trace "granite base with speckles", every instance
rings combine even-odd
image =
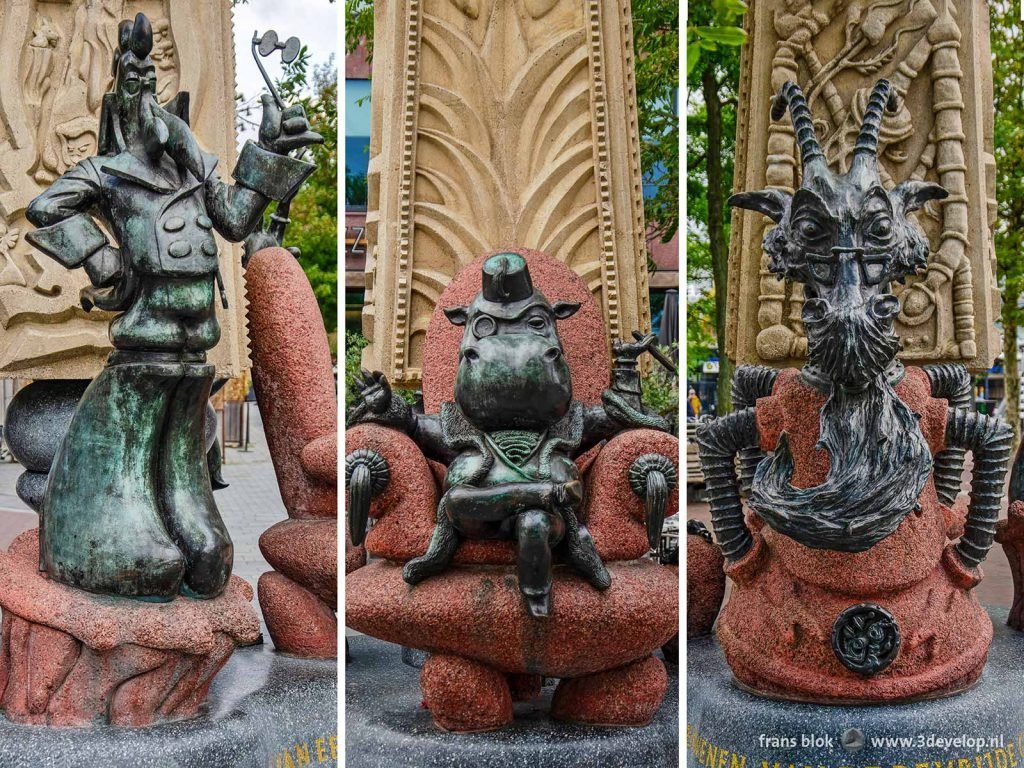
[[[832,706],[782,701],[752,695],[738,686],[715,639],[711,635],[687,642],[687,707],[686,763],[695,766],[811,765],[826,768],[877,766],[884,768],[899,766],[1011,766],[1024,764],[1024,712],[1019,701],[1024,679],[1024,634],[1006,627],[1007,609],[988,608],[996,632],[983,673],[974,687],[955,696],[896,705]]]
[[[59,727],[16,725],[0,716],[0,766],[7,768],[222,768],[259,768],[307,765],[335,768],[341,764],[341,742],[337,729],[337,662],[294,658],[274,652],[269,644],[238,649],[216,677],[200,716],[189,720],[143,728],[97,727]]]
[[[549,716],[555,681],[548,679],[539,698],[527,703],[514,703],[515,721],[498,731],[475,734],[453,734],[438,730],[432,722],[430,713],[422,707],[418,671],[401,662],[401,648],[396,645],[365,636],[349,637],[352,660],[346,667],[346,768],[564,768],[675,768],[679,765],[678,695],[679,681],[676,667],[668,664],[668,688],[665,700],[649,725],[637,728],[612,728],[586,727],[558,722]]]

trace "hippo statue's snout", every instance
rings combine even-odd
[[[561,419],[567,412],[572,399],[571,374],[561,346],[549,337],[527,332],[495,334],[463,345],[456,383],[456,401],[473,424],[486,430],[495,428],[544,429]]]

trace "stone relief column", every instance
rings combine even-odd
[[[749,39],[743,54],[735,188],[772,187],[792,192],[799,183],[793,128],[768,120],[772,97],[788,79],[804,88],[830,167],[845,172],[872,84],[881,77],[891,80],[902,102],[898,113],[884,116],[880,134],[882,182],[888,189],[896,178],[924,179],[942,184],[951,194],[945,201],[931,203],[917,215],[932,247],[927,271],[894,288],[902,306],[896,327],[903,341],[902,359],[909,362],[960,362],[977,371],[989,368],[999,348],[994,326],[999,310],[992,231],[994,198],[992,142],[991,59],[988,40],[988,9],[978,0],[756,0],[745,18]],[[770,226],[754,213],[734,213],[730,254],[728,354],[739,363],[797,365],[806,356],[807,342],[800,319],[802,287],[784,282],[768,272],[760,241]]]
[[[162,101],[180,90],[189,92],[192,126],[204,150],[221,158],[220,173],[229,174],[237,154],[234,124],[234,58],[230,0],[198,3],[187,0],[22,0],[0,4],[0,45],[9,57],[0,71],[0,376],[40,379],[90,379],[100,371],[110,348],[107,332],[112,315],[95,310],[87,314],[79,305],[79,291],[89,283],[83,270],[69,271],[37,252],[23,238],[30,226],[24,215],[26,205],[67,169],[97,152],[103,96],[112,88],[112,64],[119,20],[144,12],[153,20],[155,43],[152,55],[158,70],[158,91]],[[230,309],[217,308],[222,340],[209,355],[220,376],[237,376],[247,365],[240,247],[218,238],[221,268]]]
[[[363,363],[401,385],[417,387],[421,377],[424,335],[437,299],[460,268],[489,250],[522,247],[541,250],[566,263],[588,283],[603,310],[612,340],[650,325],[633,63],[631,18],[629,0],[382,0],[375,4],[376,16],[369,185],[367,289],[363,328],[370,342]]]

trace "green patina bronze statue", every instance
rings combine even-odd
[[[596,589],[606,590],[612,581],[580,516],[584,489],[574,459],[594,445],[632,427],[668,430],[668,422],[643,406],[636,358],[648,351],[673,371],[673,363],[654,347],[655,336],[635,333],[636,343],[614,342],[613,385],[604,391],[601,405],[585,405],[573,398],[571,375],[558,333],[557,322],[571,317],[581,305],[564,301],[551,302],[534,287],[525,258],[513,252],[493,255],[482,264],[482,288],[470,305],[444,309],[450,323],[464,328],[453,401],[443,403],[439,416],[417,413],[393,393],[384,374],[363,371],[361,399],[349,414],[350,423],[373,422],[404,430],[431,457],[448,464],[433,535],[426,554],[407,563],[402,576],[411,585],[447,570],[461,540],[515,540],[519,587],[531,616],[542,618],[551,614],[552,567],[555,550]],[[371,493],[359,485],[372,482],[373,471],[358,473],[355,466],[368,457],[352,454],[347,469],[352,502],[348,509],[353,543],[363,542]],[[647,518],[649,543],[656,548],[665,516],[667,489],[649,505]]]
[[[152,28],[144,15],[121,23],[114,61],[114,92],[104,96],[98,154],[70,169],[29,205],[26,215],[38,229],[26,236],[34,246],[69,269],[84,267],[92,285],[81,292],[82,307],[119,312],[109,326],[114,350],[101,374],[88,386],[53,464],[40,511],[41,569],[63,583],[94,592],[165,601],[180,593],[205,599],[221,593],[232,567],[233,546],[213,500],[204,446],[205,410],[215,372],[205,355],[220,339],[215,307],[217,288],[226,307],[214,231],[230,241],[242,241],[258,227],[269,202],[289,199],[315,167],[286,153],[323,140],[310,129],[301,106],[286,107],[266,97],[258,141],[243,146],[230,186],[217,178],[217,159],[201,150],[189,127],[188,93],[180,93],[162,107],[157,100]]]

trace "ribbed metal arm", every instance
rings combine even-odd
[[[737,411],[755,406],[757,399],[771,394],[779,369],[756,365],[745,365],[738,368],[734,373],[731,392],[733,409]],[[759,444],[739,450],[739,476],[740,492],[742,497],[748,496],[756,467],[766,457]]]
[[[752,537],[745,525],[735,464],[737,454],[743,449],[758,445],[759,441],[754,408],[747,408],[709,422],[698,429],[696,438],[705,482],[706,492],[711,507],[712,523],[719,546],[729,562],[742,558],[749,550],[752,544]]]
[[[993,543],[1005,478],[1010,458],[1012,431],[1009,425],[997,418],[960,409],[949,409],[946,431],[946,444],[971,450],[974,458],[968,515],[963,535],[955,547],[964,565],[974,567],[984,560]]]
[[[950,408],[959,410],[974,411],[970,374],[962,364],[939,364],[922,366],[931,384],[932,397],[947,399]],[[952,505],[960,491],[966,451],[963,447],[948,447],[936,456],[934,462],[934,477],[937,494],[942,502],[947,505]]]

